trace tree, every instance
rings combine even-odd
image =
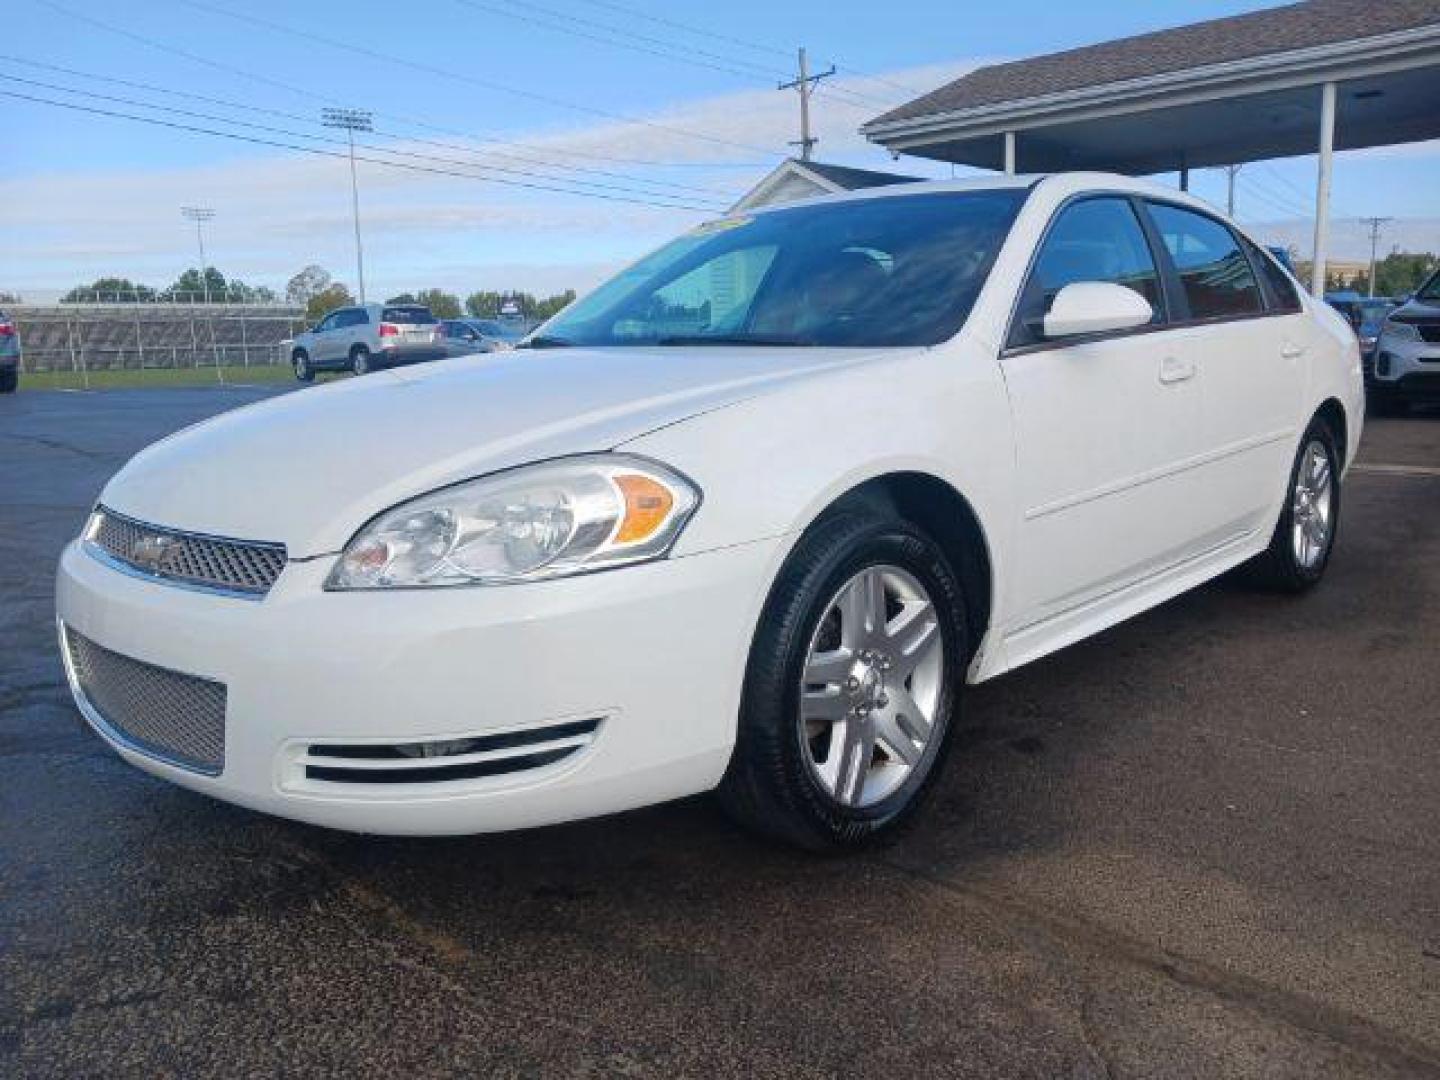
[[[437,288],[423,289],[416,295],[416,302],[425,306],[438,318],[445,319],[459,318],[463,313],[459,298],[453,294],[449,293]]]
[[[413,293],[405,292],[389,298],[384,302],[388,305],[413,305],[419,303],[417,298]]]
[[[287,283],[285,293],[287,302],[296,305],[308,305],[312,298],[325,290],[332,282],[331,276],[324,268],[311,263],[295,274]]]
[[[547,298],[535,304],[534,317],[543,321],[552,317],[575,300],[577,294],[572,288],[561,293]]]
[[[197,268],[189,268],[180,275],[173,284],[162,293],[161,299],[176,303],[220,303],[226,300],[227,281],[223,274],[214,267],[205,267],[203,273]]]
[[[355,303],[353,296],[342,283],[333,282],[311,297],[306,303],[306,319],[312,325],[319,322],[324,315],[335,308],[351,306]]]
[[[116,277],[103,277],[87,285],[76,286],[61,298],[61,303],[116,303],[149,302],[156,300],[156,293],[153,288],[135,283],[126,278]]]
[[[502,297],[500,293],[492,291],[477,291],[466,297],[465,304],[465,309],[472,317],[493,319],[498,318]]]

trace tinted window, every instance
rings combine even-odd
[[[1440,301],[1440,270],[1436,270],[1425,283],[1420,286],[1416,293],[1418,299],[1428,302]]]
[[[349,309],[340,313],[336,326],[342,328],[365,324],[368,320],[367,313],[362,309]]]
[[[1152,217],[1179,274],[1191,318],[1201,319],[1258,313],[1264,309],[1261,294],[1248,261],[1233,233],[1218,221],[1198,213],[1166,204],[1151,203]]]
[[[382,321],[395,324],[428,325],[434,324],[438,321],[428,308],[421,306],[396,306],[383,308],[381,316]]]
[[[1161,321],[1163,308],[1158,273],[1139,221],[1128,199],[1107,197],[1088,199],[1071,204],[1060,212],[1043,240],[1024,291],[1017,320],[1011,336],[1011,345],[1040,342],[1039,324],[1063,286],[1079,282],[1106,282],[1128,287],[1148,301],[1154,312],[1152,322]]]
[[[323,332],[335,329],[340,323],[341,317],[345,313],[341,310],[332,312],[326,316],[316,328],[317,332]]]
[[[1006,189],[887,197],[797,207],[710,222],[638,262],[545,325],[540,342],[595,345],[725,343],[872,346],[935,344],[953,335],[964,322],[1026,192]]]
[[[1300,311],[1301,304],[1295,283],[1288,273],[1276,261],[1247,241],[1245,246],[1253,266],[1258,268],[1264,285],[1269,305],[1273,310],[1290,311]]]

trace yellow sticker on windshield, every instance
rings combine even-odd
[[[692,230],[690,235],[703,235],[720,232],[742,227],[749,224],[753,221],[753,217],[731,217],[718,219],[703,223]]]

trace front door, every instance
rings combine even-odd
[[[1062,206],[1042,241],[1022,293],[1001,363],[1012,410],[1019,491],[1019,561],[1010,596],[1012,659],[1022,660],[1027,636],[1038,650],[1048,627],[1193,554],[1202,494],[1198,471],[1190,466],[1203,448],[1203,410],[1192,357],[1176,349],[1156,259],[1133,202],[1126,196],[1089,196]],[[1043,317],[1061,287],[1084,280],[1128,286],[1148,301],[1155,313],[1150,325],[1133,330],[1054,340],[1043,337]]]

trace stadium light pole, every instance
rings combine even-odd
[[[358,195],[358,187],[354,151],[354,133],[358,131],[367,132],[372,130],[372,113],[367,110],[327,107],[322,110],[322,122],[326,127],[346,129],[349,146],[349,159],[352,184],[352,208],[355,238],[359,300],[362,305],[366,302]]]
[[[207,305],[210,301],[208,287],[208,278],[203,237],[203,223],[212,220],[215,216],[215,210],[211,208],[189,206],[181,207],[181,215],[195,224],[200,261],[200,275],[204,300]]]

